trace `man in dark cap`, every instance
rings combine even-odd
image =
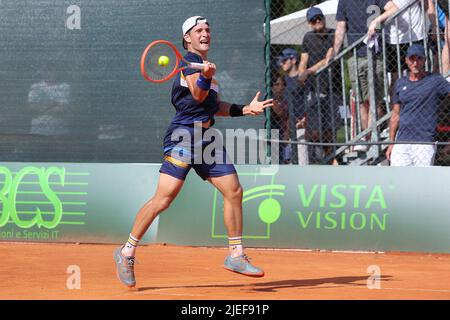
[[[326,65],[333,52],[334,36],[335,30],[326,28],[326,20],[324,15],[320,8],[316,7],[311,7],[307,12],[307,19],[310,26],[311,30],[305,34],[302,45],[302,51],[299,69],[300,74],[299,79],[300,84],[304,86],[305,94],[308,97],[306,125],[307,123],[306,134],[307,140],[313,142],[334,142],[337,129],[340,125],[339,106],[341,102],[341,96],[342,86],[339,65],[334,66],[330,80],[327,72],[322,72],[319,76],[319,81],[317,81],[315,74],[319,69]],[[333,148],[325,147],[322,152],[315,153],[310,150],[310,160],[316,160],[320,161],[322,156],[329,156]]]
[[[433,143],[436,138],[436,129],[438,122],[438,108],[440,100],[445,98],[450,95],[450,83],[445,80],[440,74],[426,72],[425,67],[426,57],[424,47],[419,44],[413,44],[408,48],[406,56],[406,62],[410,73],[396,81],[393,100],[392,113],[389,128],[390,141],[404,142],[402,144],[390,145],[387,150],[386,155],[391,162],[391,166],[430,166],[434,164],[434,159],[436,151],[436,147]],[[405,142],[423,142],[429,144],[405,144]]]

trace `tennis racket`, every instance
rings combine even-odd
[[[145,49],[142,55],[140,65],[142,74],[145,79],[151,82],[158,83],[162,83],[167,81],[181,71],[188,68],[192,69],[203,70],[206,64],[189,62],[185,60],[181,54],[171,42],[164,40],[156,40],[149,44]],[[181,66],[181,62],[185,62],[186,66]]]

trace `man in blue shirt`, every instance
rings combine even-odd
[[[397,80],[395,87],[389,133],[391,141],[406,142],[434,142],[438,123],[438,110],[439,100],[444,98],[450,94],[450,84],[440,75],[425,72],[425,63],[426,59],[424,47],[419,44],[414,44],[407,50],[406,61],[409,71],[408,75]],[[391,144],[388,148],[386,154],[387,158],[391,161],[391,166],[433,166],[436,149],[434,144]]]
[[[218,86],[214,78],[216,66],[208,60],[211,38],[209,23],[204,17],[194,16],[186,20],[183,25],[183,47],[189,51],[184,57],[188,62],[199,62],[206,65],[203,70],[185,69],[175,78],[172,90],[172,103],[176,109],[176,113],[168,129],[164,142],[164,160],[160,170],[160,175],[156,193],[139,211],[127,242],[113,251],[119,280],[128,287],[134,287],[136,283],[134,271],[135,252],[139,241],[159,214],[168,208],[183,186],[185,178],[192,167],[202,179],[208,181],[222,193],[224,200],[224,220],[229,238],[229,254],[225,260],[224,267],[228,270],[251,277],[263,277],[265,272],[250,263],[249,258],[245,255],[242,243],[242,203],[243,191],[234,167],[228,160],[224,146],[216,147],[216,141],[202,138],[206,132],[214,123],[214,116],[230,116],[259,115],[268,107],[273,106],[272,99],[259,101],[260,91],[249,105],[231,104],[220,100],[218,94]],[[204,157],[205,148],[214,146],[215,155],[212,162]],[[201,134],[200,140],[195,139],[199,129]],[[200,146],[200,154],[195,153]]]

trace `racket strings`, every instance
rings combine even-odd
[[[153,80],[159,81],[163,80],[167,78],[173,73],[177,66],[177,56],[174,50],[169,46],[163,43],[158,43],[150,48],[145,58],[145,64],[144,62],[145,71],[149,77]]]

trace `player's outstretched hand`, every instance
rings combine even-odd
[[[243,108],[243,114],[246,115],[258,115],[265,111],[263,110],[268,107],[272,107],[273,105],[273,99],[263,100],[265,101],[259,101],[260,96],[261,92],[258,91],[251,103]]]

